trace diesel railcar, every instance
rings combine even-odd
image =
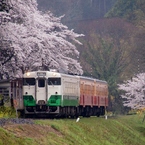
[[[97,80],[97,79],[80,76],[72,75],[65,74],[54,71],[35,71],[31,72],[24,73],[23,80],[19,81],[13,84],[16,84],[11,88],[14,89],[13,97],[14,105],[18,111],[23,111],[25,115],[26,114],[45,114],[49,116],[66,116],[64,117],[72,116],[70,117],[85,116],[87,117],[92,116],[98,116],[103,115],[105,114],[105,110],[108,105],[108,86],[106,81]]]

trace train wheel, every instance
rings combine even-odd
[[[100,112],[99,112],[95,115],[98,117],[100,117]]]
[[[101,115],[105,115],[105,108],[104,106],[101,110]]]
[[[25,118],[24,110],[20,111],[20,116],[21,118]]]

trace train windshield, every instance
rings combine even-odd
[[[35,85],[35,82],[36,84],[35,78],[23,78],[23,84],[24,86],[31,85]]]
[[[48,78],[48,85],[61,85],[61,78]]]

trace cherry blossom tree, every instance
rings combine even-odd
[[[35,70],[39,66],[45,66],[45,69],[52,68],[56,68],[59,70],[72,73],[78,74],[82,74],[83,72],[79,62],[78,61],[79,53],[75,47],[75,43],[82,44],[76,39],[79,37],[84,35],[82,34],[78,34],[73,31],[75,30],[69,30],[67,26],[66,26],[61,23],[61,19],[63,16],[58,18],[53,16],[52,12],[47,12],[43,13],[37,9],[37,4],[36,0],[10,0],[13,4],[12,8],[7,16],[9,21],[8,20],[7,24],[0,28],[0,31],[2,36],[2,40],[6,40],[10,46],[6,47],[8,52],[9,52],[11,57],[9,57],[10,61],[4,61],[4,59],[0,60],[1,69],[0,71],[4,74],[9,74],[6,76],[13,77],[21,77],[23,71],[26,67],[31,70]]]
[[[119,84],[119,89],[124,91],[124,94],[120,96],[123,98],[124,102],[123,101],[124,106],[131,107],[129,108],[136,109],[141,109],[145,108],[145,73],[142,73],[138,74],[130,80],[127,81],[123,83],[125,84]]]
[[[2,70],[4,70],[4,69],[3,65],[7,62],[10,61],[13,55],[12,49],[10,49],[11,45],[11,42],[10,41],[3,38],[3,36],[2,31],[4,27],[3,26],[7,24],[7,23],[10,19],[9,10],[10,12],[11,6],[10,1],[4,0],[0,0],[0,79],[1,77],[2,72],[3,74]]]

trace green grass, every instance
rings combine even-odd
[[[35,121],[38,126],[43,127],[44,130],[46,126],[51,126],[51,130],[44,133],[45,134],[42,133],[38,139],[29,137],[17,137],[12,133],[10,133],[2,128],[0,128],[0,145],[14,145],[12,144],[19,145],[19,144],[26,145],[24,144],[31,145],[40,145],[38,144],[45,145],[76,145],[74,144],[81,145],[145,145],[145,122],[142,123],[143,115],[142,116],[136,115],[129,115],[127,116],[120,116],[112,118],[108,118],[107,120],[103,118],[92,117],[90,118],[81,118],[79,122],[78,121],[77,123],[75,119],[64,119],[42,120],[37,120]],[[18,125],[19,129],[23,130],[23,128]],[[37,134],[38,136],[40,135],[35,132],[33,133]]]
[[[29,142],[29,140],[25,138],[19,138],[15,136],[11,133],[10,133],[7,131],[1,128],[0,129],[0,145],[26,145],[30,143],[31,144],[32,142],[33,141]],[[36,142],[35,140],[34,143]]]
[[[0,118],[3,118],[1,117],[5,118],[16,117],[16,112],[14,108],[7,106],[0,106]]]

